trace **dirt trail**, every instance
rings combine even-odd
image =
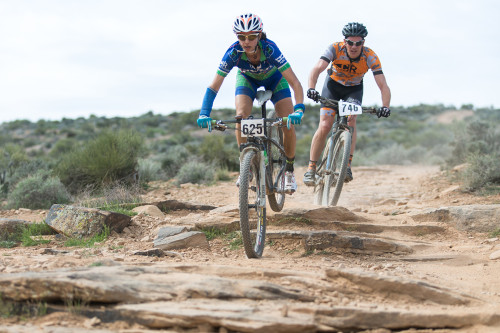
[[[294,242],[281,241],[271,242],[260,260],[247,260],[242,249],[230,250],[227,242],[218,238],[210,242],[211,250],[192,249],[180,250],[182,258],[154,258],[131,256],[130,251],[151,249],[155,231],[166,222],[146,216],[134,218],[135,230],[134,235],[116,235],[106,242],[108,248],[89,251],[60,248],[56,249],[74,251],[72,256],[41,257],[40,252],[46,247],[1,249],[0,272],[13,273],[31,271],[45,271],[58,268],[88,266],[97,260],[118,260],[123,263],[137,265],[143,264],[152,265],[178,264],[212,266],[220,265],[259,269],[280,269],[320,275],[329,269],[356,269],[430,283],[484,301],[486,310],[500,313],[500,260],[490,260],[489,256],[493,251],[500,250],[500,241],[485,234],[459,231],[449,225],[441,223],[426,223],[443,229],[440,233],[405,233],[401,227],[422,226],[411,218],[411,214],[422,209],[474,204],[500,203],[500,196],[480,197],[462,193],[442,175],[437,167],[421,166],[374,166],[353,168],[354,181],[345,185],[339,205],[367,220],[367,224],[387,227],[369,237],[390,240],[404,244],[411,244],[416,251],[406,255],[357,253],[350,251],[332,250],[307,253]],[[154,183],[151,190],[144,198],[145,203],[173,199],[217,206],[237,205],[237,190],[233,180],[210,186],[186,184],[179,188],[167,183]],[[312,189],[306,187],[301,181],[304,169],[299,168],[296,172],[299,187],[298,192],[286,199],[285,208],[319,208],[313,204]],[[36,221],[40,221],[45,212],[21,211],[3,211],[0,216]],[[288,225],[269,225],[269,232],[288,230],[311,230],[316,228],[306,225]],[[476,326],[459,332],[495,332],[497,328]],[[380,303],[390,302],[391,306],[404,308],[409,306],[406,299],[385,300]],[[198,213],[179,211],[168,214],[170,219],[191,214],[196,218]],[[355,288],[359,302],[367,302],[363,290]],[[342,230],[345,234],[368,235],[354,230],[355,226]],[[63,319],[56,319],[52,316],[45,321],[64,326]],[[37,319],[35,325],[44,326],[44,319]],[[119,330],[118,326],[110,324],[106,328]]]

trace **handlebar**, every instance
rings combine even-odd
[[[241,123],[241,119],[224,120],[220,120],[212,119],[211,122],[213,128],[217,130],[223,131],[228,128],[227,124],[232,124]],[[288,118],[289,117],[283,117],[279,118],[266,118],[265,121],[267,123],[272,123],[271,126],[275,126],[278,125],[282,126],[286,126]]]
[[[334,109],[338,110],[338,106],[339,100],[329,99],[322,96],[319,96],[317,100],[314,101],[316,102],[320,102],[324,104],[325,106],[334,108]],[[377,113],[377,109],[373,107],[362,107],[363,114],[364,113],[376,114]]]

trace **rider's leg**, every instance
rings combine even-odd
[[[332,127],[335,117],[335,111],[329,108],[321,108],[320,118],[318,127],[314,135],[311,143],[310,156],[310,161],[316,161],[318,160],[323,149],[325,144],[326,138],[328,134]]]
[[[283,141],[286,158],[285,179],[284,185],[284,189],[287,193],[291,194],[297,190],[297,186],[294,174],[294,165],[296,142],[296,136],[293,124],[289,130],[286,126],[282,127],[283,131]],[[276,112],[279,117],[285,117],[293,112],[293,106],[292,101],[290,96],[285,98],[281,99],[274,104]]]
[[[243,118],[247,118],[251,115],[253,100],[249,96],[242,94],[237,94],[235,99],[236,113],[237,116],[241,116]],[[246,142],[246,138],[242,137],[240,129],[242,124],[236,124],[236,128],[235,132],[238,148],[241,144]],[[236,182],[236,186],[239,186],[240,182],[240,178],[239,176]]]
[[[235,101],[236,111],[236,115],[247,119],[250,115],[252,110],[253,101],[250,97],[246,95],[241,94],[236,96]],[[237,141],[239,147],[241,144],[246,142],[246,138],[242,138],[240,129],[242,124],[236,124],[236,128],[235,133]]]
[[[320,119],[318,127],[314,135],[311,143],[310,158],[308,169],[304,175],[303,181],[306,185],[310,186],[314,185],[315,180],[316,168],[316,164],[324,147],[327,136],[333,124],[335,117],[335,111],[331,109],[327,108],[322,108],[320,112]]]
[[[292,125],[290,129],[286,127],[282,127],[283,131],[283,138],[285,154],[288,159],[292,159],[295,157],[296,139],[295,129]],[[280,100],[275,104],[275,108],[276,112],[279,117],[285,117],[293,112],[293,108],[292,99],[289,97]]]

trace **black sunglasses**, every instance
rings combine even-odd
[[[363,40],[356,42],[352,41],[348,39],[345,39],[346,43],[351,46],[355,45],[356,46],[361,46],[363,44],[364,40]]]

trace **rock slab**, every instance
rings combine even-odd
[[[45,220],[46,224],[59,233],[68,237],[85,238],[92,237],[102,232],[106,225],[112,231],[120,232],[131,223],[131,218],[126,215],[118,213],[105,211],[93,208],[77,207],[69,205],[54,204],[51,208]]]

